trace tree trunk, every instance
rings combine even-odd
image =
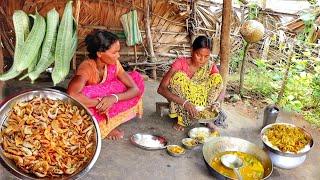
[[[242,63],[240,71],[240,79],[239,92],[237,92],[241,95],[242,95],[242,91],[244,79],[245,69],[246,58],[249,48],[250,44],[248,41],[245,47],[244,52],[244,53],[242,61]]]
[[[144,0],[145,8],[144,16],[145,26],[146,36],[147,42],[147,46],[148,52],[150,56],[150,59],[148,59],[152,62],[155,62],[156,60],[154,51],[153,47],[153,43],[152,38],[150,26],[150,7],[151,1],[149,0]],[[152,75],[153,77],[151,78],[156,79],[157,77],[156,70],[156,66],[153,67]]]
[[[223,87],[222,94],[225,94],[226,90],[227,80],[228,80],[229,66],[230,46],[230,27],[231,23],[232,5],[232,1],[230,0],[223,0],[222,20],[221,34],[220,37],[220,63],[221,67],[220,72],[223,79]]]

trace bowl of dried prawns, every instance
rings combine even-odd
[[[101,147],[101,140],[99,127],[97,122],[86,107],[66,94],[54,89],[45,88],[43,89],[33,90],[21,93],[3,103],[0,109],[0,159],[2,164],[15,176],[22,179],[36,179],[40,178],[51,179],[78,179],[87,173],[94,165],[100,153]]]

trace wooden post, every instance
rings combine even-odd
[[[4,61],[2,45],[1,34],[0,35],[0,73],[2,74],[4,70]],[[4,83],[5,83],[4,81],[0,81],[0,92],[1,90],[0,95],[0,100],[4,99],[3,98],[3,93]]]
[[[144,12],[145,32],[146,30],[147,45],[148,51],[150,58],[149,60],[152,62],[156,61],[155,55],[153,47],[153,43],[152,38],[150,26],[150,5],[151,1],[149,0],[144,0],[144,5],[145,7]],[[156,68],[156,66],[153,66],[152,74],[152,78],[155,79],[157,79]]]
[[[134,52],[135,62],[136,64],[138,59],[137,54],[137,48],[135,44],[134,46]],[[137,66],[134,66],[134,70],[136,70]]]
[[[244,52],[244,53],[242,61],[242,63],[240,71],[240,79],[239,92],[237,92],[241,95],[242,95],[242,91],[244,79],[245,70],[245,66],[247,53],[249,49],[250,44],[248,41],[245,47]]]
[[[76,0],[75,16],[75,20],[78,27],[79,17],[81,4],[81,0]],[[73,58],[72,63],[73,70],[76,70],[77,63],[76,62],[76,53]]]
[[[221,34],[220,37],[220,63],[221,67],[220,72],[223,79],[223,87],[222,94],[225,94],[228,77],[229,67],[230,45],[230,27],[231,23],[232,5],[232,0],[223,0],[222,20]]]
[[[285,72],[283,81],[281,87],[277,100],[276,104],[279,105],[280,102],[284,94],[285,88],[288,82],[288,78],[290,70],[292,60],[293,56],[293,50],[290,49],[290,51],[288,57],[286,70]]]

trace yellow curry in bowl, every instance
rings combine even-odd
[[[176,145],[171,145],[167,146],[167,151],[168,151],[170,155],[177,155],[175,156],[181,155],[185,153],[185,149],[183,147]]]
[[[243,161],[243,165],[239,170],[241,175],[244,180],[254,180],[263,179],[264,175],[264,169],[262,163],[254,156],[250,154],[237,151],[225,151],[227,152],[222,152],[217,154],[212,160],[210,164],[210,166],[216,170],[216,171],[225,176],[231,178],[236,179],[237,177],[233,170],[229,168],[224,166],[221,162],[221,156],[227,154],[232,154],[236,155]]]

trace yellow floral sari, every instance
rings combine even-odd
[[[181,71],[176,72],[170,80],[169,86],[169,90],[173,93],[184,99],[188,100],[188,101],[196,106],[207,107],[213,105],[216,101],[222,89],[222,79],[221,75],[217,73],[211,74],[210,71],[212,67],[212,63],[208,62],[207,64],[198,69],[196,73],[190,79],[185,72]],[[179,104],[173,103],[175,102],[170,102],[169,115],[172,118],[178,118],[178,124],[182,126],[190,126],[192,123],[192,119],[188,112]],[[210,118],[215,118],[218,114],[212,113]],[[195,119],[200,119],[200,115],[199,117],[195,117]]]

